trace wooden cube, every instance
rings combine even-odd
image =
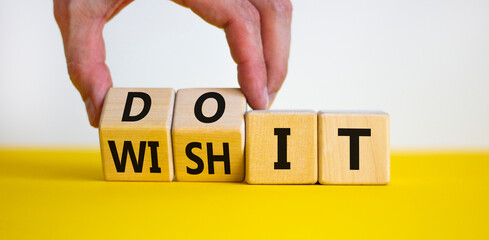
[[[135,88],[111,88],[106,96],[100,122],[99,129],[100,142],[104,174],[106,180],[134,181],[173,181],[173,164],[170,130],[171,126],[174,98],[174,90],[167,88],[155,89]]]
[[[390,177],[389,123],[389,118],[388,114],[381,112],[319,112],[318,117],[319,147],[319,182],[322,184],[388,184]]]
[[[317,116],[316,112],[308,111],[251,111],[246,114],[246,182],[252,184],[313,184],[317,182],[318,169],[317,168],[318,161],[317,154]]]
[[[175,112],[173,122],[172,134],[174,154],[175,172],[177,181],[244,181],[244,144],[245,140],[244,129],[244,114],[246,110],[246,99],[240,89],[232,89],[219,88],[215,89],[180,89],[176,95]]]

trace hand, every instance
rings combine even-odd
[[[238,81],[245,96],[250,106],[255,109],[266,109],[271,105],[286,76],[290,44],[290,30],[292,10],[290,0],[173,0],[179,4],[189,8],[207,22],[213,25],[224,29],[232,57],[238,66]],[[133,0],[54,0],[54,15],[62,34],[69,76],[84,100],[91,125],[97,128],[106,92],[112,86],[112,82],[109,70],[105,62],[105,48],[102,33],[104,25]]]

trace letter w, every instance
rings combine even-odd
[[[131,141],[124,141],[124,143],[121,158],[119,158],[118,152],[114,141],[108,141],[108,142],[112,155],[117,172],[125,172],[126,165],[127,159],[127,155],[129,154],[135,173],[141,173],[143,165],[146,145],[146,141],[141,141],[139,149],[139,157],[137,160]]]

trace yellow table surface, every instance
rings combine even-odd
[[[53,149],[49,150],[1,149],[0,154],[0,239],[138,239],[155,238],[160,239],[177,238],[191,239],[214,238],[226,239],[243,238],[281,239],[332,238],[415,239],[419,238],[450,239],[489,239],[489,151],[465,152],[393,152],[391,159],[391,183],[386,186],[275,185],[248,185],[243,183],[125,182],[105,182],[103,176],[99,150]]]

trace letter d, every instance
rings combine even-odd
[[[148,113],[150,109],[151,105],[151,100],[150,96],[146,93],[142,92],[128,92],[123,114],[122,119],[123,122],[130,121],[128,122],[138,121],[144,118]],[[142,99],[144,104],[142,111],[138,114],[134,116],[130,116],[131,108],[133,104],[133,101],[135,97]]]

